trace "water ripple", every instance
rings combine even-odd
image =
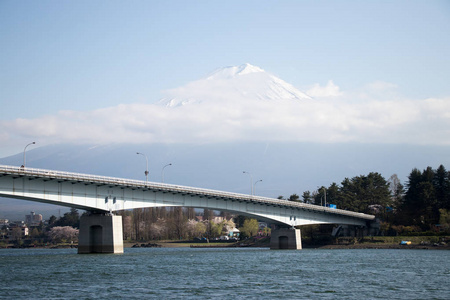
[[[449,251],[381,250],[327,250],[271,251],[267,249],[206,249],[130,248],[120,255],[77,255],[75,249],[8,249],[0,250],[0,271],[3,276],[0,285],[0,299],[26,299],[35,298],[58,299],[103,299],[107,298],[148,299],[272,299],[282,297],[286,299],[359,299],[363,297],[369,299],[448,299],[449,293],[450,255]]]

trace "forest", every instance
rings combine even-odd
[[[411,171],[405,184],[401,183],[396,174],[392,175],[388,180],[378,173],[373,172],[368,174],[344,179],[340,185],[333,183],[327,187],[322,186],[316,192],[305,191],[301,198],[297,195],[291,195],[287,200],[323,205],[334,204],[337,208],[375,215],[381,220],[383,234],[407,234],[423,232],[449,232],[450,218],[449,214],[450,206],[450,172],[441,164],[437,169],[429,167],[422,171],[416,168]]]

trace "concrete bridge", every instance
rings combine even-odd
[[[286,227],[272,231],[271,240],[271,249],[301,249],[301,234],[298,226],[316,224],[342,224],[368,227],[375,217],[370,215],[337,209],[302,203],[256,196],[183,186],[117,178],[67,172],[0,165],[0,197],[21,199],[77,208],[87,211],[91,214],[80,218],[80,228],[78,253],[123,253],[122,222],[121,216],[113,215],[117,211],[137,208],[181,206],[224,211],[253,217],[263,221],[280,225]]]

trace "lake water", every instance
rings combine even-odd
[[[288,250],[279,251],[251,248],[223,249],[157,248],[125,248],[125,254],[78,255],[75,249],[0,249],[0,299],[194,299],[394,299],[450,299],[450,251],[428,250],[323,250],[304,249],[300,251]]]

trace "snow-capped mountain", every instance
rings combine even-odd
[[[253,73],[262,73],[266,72],[262,69],[256,66],[247,63],[239,66],[231,66],[220,68],[211,73],[206,79],[208,80],[221,79],[229,79],[238,76],[240,76]]]
[[[290,84],[256,66],[247,63],[239,66],[235,66],[220,68],[204,78],[190,83],[182,87],[166,91],[167,96],[158,102],[160,105],[164,105],[170,107],[175,107],[195,103],[222,101],[233,102],[239,102],[247,100],[272,100],[279,101],[288,100],[299,101],[312,99],[311,97],[300,91]]]

